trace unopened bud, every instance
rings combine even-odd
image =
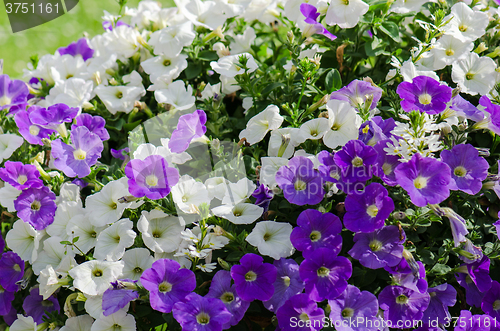
[[[290,44],[293,44],[294,40],[294,33],[292,31],[288,31],[287,34],[287,39]]]
[[[475,53],[479,54],[487,50],[488,48],[484,42],[481,42],[478,46],[474,51]]]

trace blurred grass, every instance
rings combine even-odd
[[[86,31],[90,37],[103,32],[102,23],[103,10],[106,10],[112,14],[117,14],[119,10],[119,6],[116,0],[80,0],[77,6],[68,13],[49,22],[33,28],[13,34],[11,29],[6,11],[2,1],[0,1],[0,59],[4,59],[4,73],[8,74],[13,78],[22,78],[22,73],[31,56],[35,54],[43,55],[49,53],[53,54],[59,47],[65,46],[83,36]],[[139,0],[128,0],[127,6],[133,8],[137,7]]]

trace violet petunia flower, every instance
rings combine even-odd
[[[378,298],[381,310],[384,310],[384,320],[392,322],[392,327],[398,328],[403,328],[405,322],[410,321],[421,320],[425,309],[429,306],[430,296],[428,293],[422,293],[400,286],[386,286],[380,293]]]
[[[55,194],[46,186],[36,188],[32,187],[25,190],[18,196],[14,202],[14,205],[17,212],[17,216],[25,222],[30,224],[37,230],[43,230],[49,225],[53,223],[57,206],[55,202],[56,198]]]
[[[500,318],[500,283],[496,281],[493,281],[489,290],[486,292],[481,304],[481,309],[490,316],[499,320]]]
[[[391,267],[387,266],[383,268],[393,275],[392,276],[393,282],[397,284],[421,293],[425,293],[428,288],[428,284],[426,278],[425,268],[422,262],[418,261],[415,261],[413,257],[409,251],[403,250],[403,258],[397,266]]]
[[[62,136],[61,130],[65,130],[64,123],[69,123],[77,116],[79,112],[79,108],[74,107],[70,107],[65,104],[60,103],[47,107],[49,108],[36,107],[29,114],[30,119],[32,123],[40,126],[47,129],[53,130],[57,130]]]
[[[190,142],[194,139],[202,137],[206,132],[207,129],[205,125],[207,121],[207,116],[203,110],[197,110],[192,113],[180,116],[176,129],[172,133],[168,145],[172,153],[181,153],[185,151],[189,146]]]
[[[410,112],[414,110],[427,113],[431,115],[440,113],[446,109],[447,103],[451,100],[452,94],[452,89],[445,85],[441,84],[433,78],[426,76],[418,76],[413,78],[413,82],[401,82],[398,86],[396,91],[402,99],[400,103],[403,110],[407,112]]]
[[[466,303],[471,306],[477,307],[481,307],[481,305],[484,295],[478,288],[469,275],[464,273],[455,273],[455,277],[458,283],[465,289],[466,293]]]
[[[112,31],[113,29],[113,23],[110,21],[103,21],[102,26],[105,31]],[[115,27],[124,26],[132,27],[130,25],[125,23],[121,21],[117,21]]]
[[[366,82],[361,80],[352,80],[348,85],[343,87],[339,90],[332,93],[330,99],[342,100],[348,102],[355,108],[359,110],[371,110],[375,108],[382,95],[383,90],[377,86],[373,86],[370,82]],[[387,124],[390,124],[390,120]]]
[[[396,226],[390,225],[382,228],[371,233],[356,233],[353,239],[355,243],[352,248],[348,253],[352,257],[358,260],[364,266],[371,269],[381,268],[387,266],[396,266],[401,261],[404,248],[402,244],[405,240],[405,234],[399,230]]]
[[[111,287],[105,291],[102,297],[102,307],[104,316],[108,316],[118,311],[126,306],[130,302],[140,297],[136,287],[137,280],[123,279],[112,283],[112,287]]]
[[[67,177],[78,177],[83,178],[91,173],[90,167],[94,165],[101,156],[101,152],[103,151],[103,143],[99,137],[99,136],[89,131],[88,127],[80,126],[71,131],[71,137],[72,145],[69,145],[58,139],[52,142],[52,155],[54,158],[54,166],[58,169],[64,172]]]
[[[23,304],[23,308],[27,315],[32,317],[35,323],[39,324],[42,323],[42,319],[46,314],[47,312],[60,311],[60,306],[58,300],[54,296],[50,296],[47,300],[44,300],[42,295],[39,294],[39,288],[35,287],[36,288],[31,289],[29,296],[25,298]]]
[[[352,276],[352,266],[350,261],[346,257],[332,255],[330,250],[326,248],[318,248],[314,253],[302,262],[299,269],[300,273],[300,277],[305,281],[305,290],[312,300],[319,302],[328,299],[334,299],[347,288],[347,280]]]
[[[460,115],[476,122],[478,122],[484,119],[484,113],[468,101],[466,100],[458,94],[452,98],[452,104],[449,109],[456,111]]]
[[[260,184],[255,190],[252,194],[252,197],[256,198],[255,205],[259,206],[263,208],[265,213],[268,209],[269,205],[274,196],[274,192],[267,186],[263,184]]]
[[[171,189],[179,181],[179,173],[177,169],[169,166],[167,160],[163,157],[159,155],[150,155],[143,160],[135,159],[128,162],[125,168],[125,174],[128,178],[129,192],[136,197],[143,197],[145,196],[150,199],[155,200],[163,198],[169,194]]]
[[[469,144],[461,144],[453,147],[453,150],[443,150],[440,155],[443,162],[447,164],[451,169],[451,180],[449,184],[449,190],[460,190],[471,195],[477,194],[482,189],[482,182],[488,175],[489,164],[484,158],[479,156],[478,150],[473,146]]]
[[[457,300],[456,298],[457,292],[453,286],[446,283],[432,288],[427,289],[430,296],[430,300],[428,308],[424,312],[423,316],[423,320],[430,321],[438,320],[438,324],[445,324],[451,317],[448,308],[454,306]]]
[[[302,292],[304,288],[304,283],[300,277],[299,272],[299,265],[294,260],[282,258],[279,260],[275,260],[273,263],[277,270],[277,277],[274,283],[274,295],[267,301],[263,302],[265,308],[273,312],[275,312],[291,297]]]
[[[302,14],[306,17],[305,23],[310,24],[312,29],[314,29],[315,33],[320,34],[325,36],[331,40],[335,40],[337,37],[329,32],[321,23],[317,22],[317,18],[321,15],[318,13],[317,8],[312,5],[306,3],[300,4],[300,10]]]
[[[40,176],[39,172],[34,165],[28,164],[24,165],[22,162],[18,162],[6,161],[4,165],[6,168],[0,168],[0,177],[3,181],[8,183],[14,187],[19,190],[23,190],[32,187],[39,187],[43,186],[43,181],[38,177]]]
[[[81,38],[76,42],[74,42],[70,44],[66,47],[59,48],[58,51],[59,54],[62,55],[68,54],[74,57],[78,55],[80,55],[83,59],[85,61],[93,57],[94,53],[94,51],[89,45],[86,38]]]
[[[167,259],[161,259],[154,262],[151,268],[144,271],[140,278],[141,283],[150,293],[150,303],[152,308],[163,313],[170,313],[175,303],[184,300],[186,296],[196,288],[196,281],[195,274],[189,269],[180,268],[179,263],[173,260]]]
[[[73,130],[78,127],[83,126],[88,127],[89,131],[97,135],[102,141],[106,141],[110,138],[109,134],[106,128],[105,129],[106,121],[100,116],[93,116],[87,113],[83,113],[76,117],[76,124],[72,124],[71,129]]]
[[[314,163],[305,156],[294,156],[288,163],[288,165],[280,167],[276,174],[275,178],[278,185],[283,191],[285,197],[291,204],[302,205],[308,204],[313,205],[320,203],[323,199],[325,193],[322,179],[318,170],[314,169]]]
[[[12,304],[14,300],[15,296],[15,292],[11,291],[8,291],[0,286],[0,315],[4,316],[5,315],[9,314],[9,312],[13,309]]]
[[[244,316],[250,304],[250,302],[241,299],[236,292],[235,285],[231,285],[231,276],[229,271],[223,270],[219,270],[212,279],[209,291],[206,295],[207,297],[220,299],[225,305],[227,309],[231,314],[231,319],[222,327],[225,329],[238,324]]]
[[[453,331],[489,331],[498,330],[498,321],[487,315],[473,315],[470,311],[466,310],[462,310],[455,326]],[[495,323],[497,328],[495,328]]]
[[[110,149],[111,155],[115,158],[119,159],[124,160],[126,159],[128,155],[127,155],[130,151],[129,147],[125,147],[125,148],[117,150],[116,150],[112,148]]]
[[[25,82],[18,80],[11,80],[8,75],[4,74],[0,76],[0,110],[10,108],[9,113],[12,114],[22,110],[26,107],[27,103],[27,98],[29,94],[29,90]]]
[[[19,132],[23,137],[27,141],[31,144],[43,145],[42,138],[48,138],[53,133],[57,131],[50,129],[43,128],[39,125],[33,123],[30,118],[30,113],[36,109],[42,107],[36,106],[32,106],[26,111],[20,111],[16,113],[14,118],[17,126],[19,128]]]
[[[361,125],[359,129],[359,137],[358,139],[362,141],[367,145],[373,146],[380,141],[389,139],[393,136],[391,132],[396,126],[394,118],[390,118],[385,120],[379,116],[375,116]]]
[[[382,179],[385,184],[389,186],[394,186],[397,184],[396,175],[394,171],[397,166],[401,163],[397,155],[390,155],[384,150],[387,146],[387,143],[392,141],[390,140],[383,140],[376,143],[374,147],[378,154],[377,161],[377,176]]]
[[[481,260],[471,263],[463,265],[458,268],[458,272],[467,274],[475,285],[476,285],[479,291],[484,293],[490,289],[492,282],[491,276],[489,274],[490,263],[490,259],[485,255],[484,255]]]
[[[314,254],[318,248],[328,248],[333,255],[338,255],[342,246],[342,238],[340,234],[342,228],[342,224],[339,218],[335,215],[331,213],[321,213],[320,211],[313,209],[307,209],[300,214],[297,219],[297,227],[294,228],[290,236],[290,239],[294,247],[298,250],[303,252],[303,256],[307,258]]]
[[[334,154],[334,162],[341,168],[343,180],[351,182],[360,181],[365,181],[370,179],[374,173],[378,156],[376,150],[371,146],[365,145],[361,140],[351,140],[343,146],[341,150]]]
[[[231,320],[231,314],[220,299],[208,297],[203,297],[195,293],[189,293],[182,302],[177,302],[174,306],[172,310],[173,315],[177,322],[181,325],[183,330],[202,331],[222,331],[224,326]]]
[[[337,298],[327,301],[331,309],[330,316],[331,323],[334,323],[337,331],[353,331],[355,330],[374,331],[379,329],[374,326],[374,322],[377,318],[376,316],[379,310],[377,298],[371,293],[367,291],[360,291],[356,286],[348,285],[345,291],[340,294]]]
[[[400,186],[406,190],[410,196],[412,203],[419,207],[425,206],[428,204],[438,204],[449,197],[449,183],[451,179],[451,169],[446,163],[439,161],[431,157],[424,157],[417,153],[412,156],[410,161],[398,165],[394,171],[396,176],[397,182]]]
[[[278,320],[278,324],[281,331],[306,331],[321,330],[324,324],[324,312],[322,308],[317,307],[317,303],[310,298],[307,294],[302,293],[294,296],[287,300],[277,311],[276,316]]]
[[[345,208],[346,212],[343,218],[344,227],[353,232],[363,232],[368,233],[379,229],[383,227],[386,220],[394,210],[394,202],[388,195],[387,189],[379,183],[372,183],[365,187],[365,191],[357,192],[355,191],[347,195],[345,199]]]
[[[11,251],[9,251],[2,254],[0,261],[0,283],[1,287],[8,291],[15,292],[18,290],[18,284],[15,284],[22,279],[24,274],[25,264],[23,260],[15,253]]]
[[[274,292],[274,285],[277,275],[277,271],[274,265],[267,263],[263,263],[263,258],[257,254],[247,253],[240,260],[240,265],[235,265],[231,267],[231,277],[233,278],[237,294],[244,300],[249,301],[257,300],[264,301],[270,300]]]
[[[323,150],[318,153],[317,157],[320,164],[319,168],[318,168],[323,179],[328,182],[337,183],[341,185],[342,181],[342,177],[341,169],[335,162],[334,158],[335,152],[331,153],[329,151]]]

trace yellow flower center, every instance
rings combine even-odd
[[[12,100],[8,97],[5,94],[4,96],[0,98],[0,106],[5,106],[11,104]]]
[[[120,99],[123,98],[123,93],[120,91],[119,91],[115,94],[116,98]]]
[[[495,310],[500,310],[500,300],[497,300],[493,302],[492,307]]]
[[[331,270],[325,267],[320,267],[317,271],[317,275],[320,277],[325,277],[329,275],[330,271]]]
[[[388,163],[384,163],[382,166],[382,169],[385,175],[390,175],[388,174],[392,173],[392,165]]]
[[[463,177],[467,174],[467,170],[462,166],[457,166],[454,170],[454,174],[458,177]]]
[[[166,66],[170,66],[171,65],[171,61],[169,59],[165,59],[163,62],[163,65]]]
[[[286,287],[289,287],[290,285],[290,277],[286,276],[282,277],[284,283]]]
[[[431,95],[430,95],[427,93],[422,93],[419,97],[419,102],[424,105],[427,105],[431,103],[432,99]]]
[[[158,285],[158,288],[159,292],[163,293],[167,293],[171,291],[172,289],[172,284],[169,283],[165,281]]]
[[[357,156],[353,158],[351,162],[354,167],[359,167],[363,165],[363,159],[358,156]]]
[[[102,270],[97,269],[93,271],[93,275],[96,277],[101,277],[103,274]]]
[[[396,298],[396,302],[399,304],[407,304],[409,299],[408,298],[406,295],[400,295]]]
[[[202,325],[205,325],[209,323],[210,321],[210,316],[207,314],[203,312],[200,312],[196,317],[198,323]]]
[[[353,317],[354,313],[354,310],[351,308],[345,308],[342,312],[341,314],[343,318]]]
[[[26,175],[19,175],[17,180],[20,185],[23,185],[28,179]]]
[[[315,230],[316,231],[312,231],[310,235],[310,238],[312,242],[316,242],[321,239],[321,234],[320,232]]]
[[[41,206],[41,202],[37,200],[36,200],[31,203],[31,210],[36,211],[40,210]]]
[[[252,271],[248,271],[245,275],[245,280],[249,282],[255,281],[257,277],[257,274],[256,273]]]
[[[73,153],[75,159],[80,160],[85,160],[86,156],[86,152],[81,149],[76,149]]]
[[[450,49],[447,49],[445,53],[447,56],[451,56],[454,55],[454,50]]]
[[[474,78],[474,74],[470,73],[467,73],[465,77],[467,81],[468,80],[472,80]]]
[[[145,181],[148,186],[152,187],[156,187],[158,184],[158,178],[153,174],[146,176]]]
[[[370,242],[369,246],[372,251],[375,252],[381,249],[383,243],[378,240],[375,239]]]
[[[362,131],[364,134],[368,133],[370,128],[369,125],[366,125],[362,130]]]
[[[37,136],[39,134],[40,128],[36,125],[30,125],[29,129],[29,133],[34,136]]]
[[[235,300],[234,295],[232,292],[226,292],[222,294],[220,298],[224,303],[229,303]]]
[[[309,317],[308,317],[307,313],[303,312],[299,315],[299,319],[303,321],[309,321]]]
[[[298,178],[294,184],[294,187],[296,191],[301,191],[305,190],[307,186],[306,182],[303,181],[299,179]]]
[[[372,205],[368,206],[368,207],[366,211],[369,216],[373,217],[377,216],[377,215],[379,211],[379,210],[376,205]]]
[[[413,184],[414,183],[415,188],[420,189],[424,189],[427,185],[427,178],[419,176],[414,180]]]
[[[468,26],[462,24],[459,26],[459,30],[462,32],[466,32],[468,30]]]

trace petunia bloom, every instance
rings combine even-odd
[[[39,172],[34,165],[28,164],[24,165],[22,162],[18,162],[6,161],[4,165],[6,168],[0,168],[0,179],[10,184],[14,187],[19,190],[23,190],[32,187],[39,187],[43,185],[42,180],[38,177],[40,176]]]
[[[317,307],[317,303],[310,298],[307,294],[300,293],[287,300],[284,305],[279,308],[276,314],[280,330],[285,331],[306,331],[321,330],[324,324],[324,312],[322,308]]]
[[[178,123],[176,129],[172,133],[168,146],[173,153],[182,153],[188,148],[190,143],[193,139],[202,137],[205,133],[207,129],[205,125],[207,118],[206,113],[202,110],[197,110],[191,114],[187,114],[183,115],[179,118]]]
[[[381,310],[384,310],[384,319],[392,322],[393,327],[403,328],[405,321],[413,321],[422,319],[423,313],[428,306],[429,305],[430,297],[428,293],[423,293],[423,294],[401,286],[386,286],[380,293],[378,298]]]
[[[76,124],[71,125],[71,129],[73,130],[78,127],[83,126],[87,127],[89,131],[97,135],[103,141],[108,140],[110,137],[108,132],[106,128],[105,129],[106,121],[100,116],[93,116],[87,113],[83,113],[76,117]]]
[[[440,113],[446,109],[447,103],[451,100],[452,94],[452,89],[445,85],[441,84],[433,78],[426,76],[418,76],[413,78],[413,82],[401,82],[398,86],[396,91],[402,99],[401,102],[401,106],[404,111],[409,112],[416,110],[421,112],[425,112],[431,115]]]
[[[60,306],[58,300],[52,296],[45,300],[43,298],[39,293],[39,289],[35,287],[30,292],[29,296],[25,298],[23,304],[23,308],[28,316],[32,316],[35,323],[42,323],[42,317],[47,316],[46,313],[55,311],[56,312],[60,310]]]
[[[240,265],[234,265],[231,269],[231,276],[234,280],[236,292],[243,300],[250,301],[257,300],[266,301],[270,299],[274,292],[274,288],[273,284],[276,279],[277,275],[276,267],[268,263],[263,263],[263,258],[257,254],[247,253],[240,259]]]
[[[0,75],[0,110],[10,108],[10,114],[14,113],[20,110],[24,107],[26,107],[29,91],[26,83],[20,80],[11,80],[8,75],[4,74],[5,75]]]
[[[337,37],[329,32],[321,23],[317,22],[317,19],[319,15],[317,8],[310,4],[304,3],[300,5],[300,10],[302,14],[306,17],[305,23],[310,24],[310,28],[315,32],[313,33],[321,34],[325,36],[331,40],[335,40]]]
[[[85,61],[93,57],[94,53],[94,51],[89,45],[86,38],[81,38],[76,42],[74,42],[70,44],[66,47],[62,47],[58,49],[58,54],[63,55],[68,54],[74,56],[80,55],[83,59]]]
[[[22,219],[23,221],[32,225],[37,230],[43,230],[49,225],[53,223],[56,209],[57,207],[55,202],[56,196],[48,187],[44,186],[40,187],[34,187],[24,190],[17,198],[14,202],[15,209],[18,211],[18,217]]]
[[[364,81],[360,80],[353,80],[347,85],[338,90],[331,93],[330,99],[334,99],[341,100],[349,102],[351,106],[359,110],[371,110],[375,108],[382,95],[382,89],[378,87],[373,85],[369,82]]]
[[[337,165],[341,168],[343,181],[353,182],[360,181],[365,181],[371,178],[376,168],[377,157],[377,153],[373,147],[365,145],[361,140],[349,140],[341,150],[335,153],[334,160]]]
[[[217,298],[206,297],[202,297],[198,294],[194,293],[189,293],[182,302],[177,302],[172,309],[173,316],[181,325],[183,330],[202,331],[223,331],[223,326],[227,324],[231,318],[231,314],[221,300]]]

